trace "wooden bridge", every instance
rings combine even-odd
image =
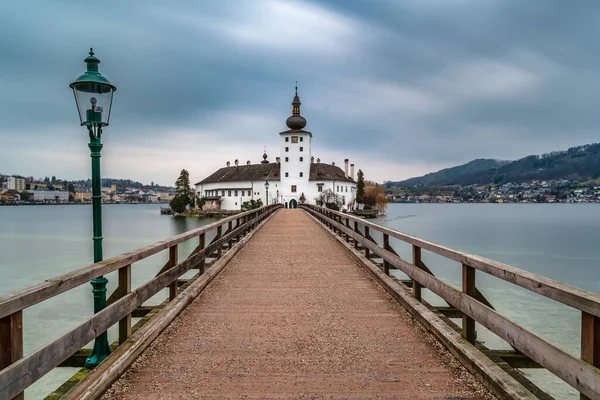
[[[295,210],[282,210],[279,204],[243,213],[41,283],[0,298],[0,400],[24,397],[25,389],[56,367],[82,366],[89,352],[84,346],[113,325],[118,325],[119,337],[110,356],[92,371],[84,368],[47,399],[73,399],[286,398],[493,399],[552,399],[515,368],[544,368],[580,392],[581,399],[600,399],[600,296],[495,261],[440,246],[343,213],[307,205]],[[581,357],[575,357],[500,314],[476,287],[475,270],[496,277],[581,311]],[[109,299],[107,307],[67,333],[25,356],[23,352],[23,313],[25,309],[111,272],[118,272],[118,287]],[[455,288],[435,277],[423,261],[424,251],[455,261],[463,276],[462,288]],[[162,253],[166,262],[154,278],[133,289],[130,279],[136,262]],[[514,350],[492,350],[477,340],[476,322],[506,341]],[[403,260],[392,248],[403,242],[412,246],[412,261]],[[143,304],[167,287],[169,298],[155,308]],[[427,289],[448,303],[436,308],[422,298]],[[195,249],[180,263],[179,244],[195,240]],[[403,271],[410,279],[393,278],[390,269]],[[180,276],[195,268],[195,277],[184,281]],[[462,327],[451,321],[461,317]],[[142,318],[133,326],[131,318]]]

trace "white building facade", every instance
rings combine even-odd
[[[26,179],[17,177],[11,176],[7,178],[7,189],[10,190],[15,190],[19,192],[24,191],[26,186],[25,185],[25,180]]]
[[[222,168],[196,184],[196,191],[200,197],[221,201],[221,210],[240,210],[242,202],[261,199],[263,203],[280,203],[289,208],[295,208],[301,203],[316,204],[321,195],[330,190],[336,195],[342,209],[353,209],[355,204],[356,186],[354,179],[354,164],[348,172],[348,159],[345,160],[345,170],[331,164],[320,163],[320,159],[315,160],[312,154],[312,133],[304,130],[306,119],[300,115],[300,100],[296,90],[296,94],[292,103],[292,115],[285,121],[289,129],[280,133],[280,154],[275,163],[269,162],[266,151],[260,164],[252,164],[248,161],[242,166],[236,159],[233,165],[227,162],[226,167]],[[268,195],[265,182],[269,182]]]
[[[30,193],[33,193],[33,202],[69,202],[69,191],[49,190],[31,190]]]

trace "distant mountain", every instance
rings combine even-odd
[[[431,186],[500,184],[507,182],[525,182],[533,180],[542,180],[563,179],[583,181],[600,177],[600,144],[595,143],[570,148],[565,151],[557,151],[540,155],[531,155],[515,161],[506,161],[486,159],[477,159],[460,166],[444,169],[440,171],[398,182],[389,182],[395,186],[413,186],[424,185]]]
[[[396,183],[401,186],[441,186],[463,184],[460,182],[469,181],[486,180],[488,175],[492,174],[500,167],[511,162],[509,161],[498,160],[490,159],[476,159],[462,165],[444,169],[437,172],[430,173],[420,177],[416,177]]]

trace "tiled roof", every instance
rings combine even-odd
[[[339,181],[354,182],[354,180],[345,176],[344,171],[339,167],[333,165],[321,163],[311,163],[310,174],[309,181]]]
[[[267,164],[256,164],[235,166],[225,167],[221,168],[206,178],[196,184],[214,183],[219,182],[248,181],[256,181],[261,180],[276,181],[280,181],[280,165],[276,163],[271,163]]]
[[[196,184],[224,182],[253,181],[280,181],[280,164],[273,163],[267,164],[257,164],[225,167],[221,168],[206,178]],[[321,163],[311,163],[310,170],[309,181],[336,181],[355,182],[352,179],[345,177],[344,171],[339,167],[333,165]]]

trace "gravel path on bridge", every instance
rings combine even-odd
[[[173,323],[103,398],[108,399],[234,399],[282,398],[307,399],[493,399],[491,395],[433,339],[364,271],[340,244],[301,210],[281,210],[266,224],[195,301]]]

